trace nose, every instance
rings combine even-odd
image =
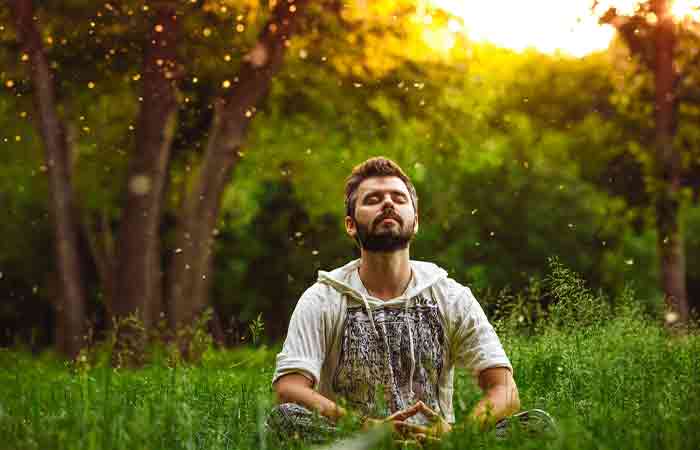
[[[383,199],[382,202],[382,210],[389,208],[393,209],[394,205],[394,203],[391,195],[390,194],[386,194]]]

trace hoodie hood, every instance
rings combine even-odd
[[[341,267],[329,272],[323,271],[318,271],[318,282],[332,287],[342,295],[346,295],[349,301],[363,304],[372,308],[383,306],[390,306],[403,303],[447,277],[447,272],[433,263],[410,260],[412,271],[412,279],[406,291],[398,297],[387,301],[363,293],[357,283],[358,279],[357,270],[361,260],[356,259]]]

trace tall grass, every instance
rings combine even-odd
[[[526,294],[521,298],[520,307],[511,307],[496,325],[512,362],[524,408],[544,408],[557,418],[562,431],[552,439],[529,439],[517,437],[499,442],[489,433],[480,433],[469,427],[457,430],[433,447],[447,449],[485,448],[618,449],[700,449],[700,338],[697,334],[671,335],[654,319],[642,315],[630,290],[611,300],[589,291],[578,277],[553,261],[552,274],[532,291],[549,297],[552,305],[545,311],[537,310],[538,321],[523,318],[532,309]],[[281,442],[265,434],[261,424],[272,403],[269,383],[273,368],[275,350],[262,347],[219,352],[209,349],[198,366],[173,365],[168,358],[156,359],[140,370],[112,369],[106,363],[110,358],[92,355],[68,364],[47,355],[38,358],[20,351],[0,350],[0,449],[42,449],[169,449],[269,449],[283,447],[309,447],[304,442]],[[465,416],[480,396],[467,373],[458,371],[454,401],[458,419]],[[379,448],[398,448],[389,439],[375,445]]]

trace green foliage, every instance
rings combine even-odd
[[[547,287],[552,298],[551,313],[551,320],[553,325],[573,327],[590,327],[596,324],[604,322],[610,317],[611,310],[610,305],[605,297],[600,294],[596,295],[585,285],[585,281],[578,275],[561,264],[555,257],[550,260],[551,273],[546,280]]]
[[[421,198],[420,232],[411,250],[415,258],[434,261],[447,269],[451,276],[479,291],[509,289],[520,293],[548,271],[547,258],[552,255],[613,297],[630,281],[649,305],[658,302],[658,265],[645,178],[649,162],[649,79],[639,72],[635,61],[617,57],[620,49],[579,59],[511,51],[458,39],[448,53],[435,50],[422,37],[424,32],[437,32],[448,18],[436,12],[431,28],[412,19],[417,10],[413,1],[349,3],[338,10],[314,1],[298,36],[290,41],[284,66],[273,82],[268,102],[258,109],[222,203],[216,234],[212,304],[227,326],[233,317],[245,336],[245,324],[262,314],[267,340],[281,337],[296,299],[315,279],[316,270],[337,267],[355,256],[352,243],[343,232],[343,181],[353,166],[367,157],[382,154],[397,160],[414,180]],[[114,3],[41,1],[38,15],[56,77],[61,116],[67,122],[74,148],[74,175],[84,219],[88,225],[103,217],[117,232],[129,155],[133,152],[140,92],[142,40],[151,25],[153,9],[132,0]],[[48,194],[40,140],[34,130],[31,89],[11,25],[0,30],[0,84],[13,79],[14,87],[0,90],[0,154],[7,163],[0,167],[0,204],[10,216],[0,224],[0,294],[14,300],[0,308],[0,320],[9,326],[28,315],[19,302],[47,311],[55,295],[50,278],[51,226],[46,209]],[[228,79],[235,90],[235,74],[267,15],[269,2],[206,0],[179,5],[183,37],[178,47],[183,76],[179,84],[180,109],[162,228],[164,263],[172,250],[174,216],[200,161],[212,115],[212,99],[227,92],[222,82]],[[697,109],[691,100],[693,71],[685,81],[678,143],[688,149],[686,167],[696,165]],[[513,294],[512,316],[525,322],[541,314],[532,302]],[[700,277],[691,263],[698,242],[688,237],[689,281],[692,295]],[[49,340],[43,321],[29,317],[29,323]],[[92,293],[99,291],[95,274],[87,270]],[[11,24],[6,7],[0,11],[2,24]],[[684,35],[682,50],[691,48],[691,37]],[[683,68],[693,69],[684,52]],[[698,222],[691,211],[687,227]]]
[[[249,324],[249,330],[252,344],[256,346],[264,331],[264,323],[260,314],[259,313],[255,320]]]
[[[169,366],[155,361],[140,370],[115,369],[80,359],[68,367],[47,353],[37,358],[17,351],[0,351],[0,436],[9,449],[108,449],[112,448],[159,449],[209,449],[310,448],[302,441],[282,442],[265,434],[263,422],[273,402],[269,385],[277,349],[247,347],[232,351],[208,350],[198,366]],[[536,334],[523,335],[505,328],[499,333],[514,367],[523,408],[544,408],[556,418],[562,433],[551,440],[518,437],[505,441],[496,441],[490,433],[480,433],[470,427],[458,427],[441,443],[430,448],[462,449],[465,441],[478,448],[501,448],[592,449],[597,448],[642,449],[646,448],[695,449],[700,443],[700,414],[695,406],[699,400],[700,380],[697,376],[700,339],[695,333],[681,338],[668,336],[664,329],[628,307],[638,302],[628,290],[624,302],[619,303],[615,314],[600,318],[590,327],[593,315],[580,312],[584,308],[599,309],[592,302],[579,307],[579,316],[589,322],[588,327],[579,321],[565,322],[556,317],[557,326],[542,328]],[[458,421],[463,420],[481,395],[468,372],[456,371],[454,402]],[[590,294],[572,272],[553,264],[559,301],[571,305]],[[357,431],[356,420],[341,423],[344,436]],[[374,448],[398,448],[387,441]]]

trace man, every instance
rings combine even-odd
[[[282,352],[278,355],[273,385],[280,403],[268,422],[273,427],[286,427],[299,431],[311,424],[314,412],[332,422],[349,412],[336,401],[343,399],[347,408],[364,416],[369,423],[391,422],[395,428],[420,439],[449,432],[455,420],[452,403],[454,366],[463,366],[471,372],[484,394],[467,419],[486,428],[518,411],[520,402],[510,363],[493,328],[469,289],[449,278],[444,270],[431,263],[409,260],[409,244],[419,228],[418,199],[414,186],[399,166],[389,159],[378,157],[368,160],[354,168],[346,183],[345,196],[345,229],[360,247],[360,258],[330,272],[319,271],[318,281],[302,295],[293,313]]]

